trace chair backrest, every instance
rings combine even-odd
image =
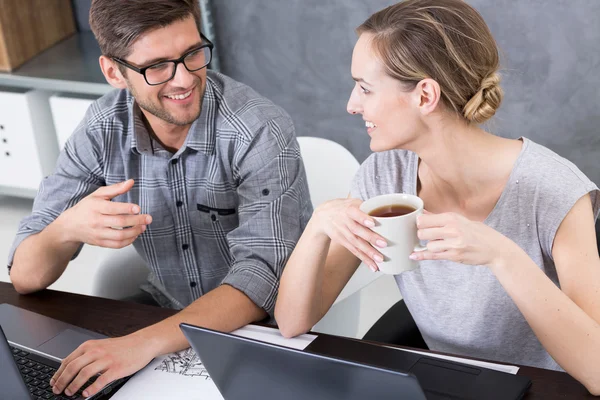
[[[352,180],[360,165],[354,156],[345,148],[341,145],[333,141],[326,139],[314,137],[297,137],[303,159],[306,171],[309,189],[313,205],[315,207],[329,200],[337,198],[344,198],[348,196]]]
[[[307,175],[309,190],[313,204],[315,207],[329,200],[347,197],[350,191],[351,183],[360,166],[356,159],[348,150],[338,143],[326,139],[313,137],[297,137],[300,147]],[[374,281],[380,275],[371,273],[365,266],[361,266],[345,287],[336,300],[337,303],[351,296]]]
[[[106,249],[106,253],[103,257],[99,257],[93,282],[92,296],[103,297],[114,299],[121,299],[133,296],[140,292],[140,285],[146,282],[149,272],[145,262],[135,249],[133,245],[128,246],[120,249]]]

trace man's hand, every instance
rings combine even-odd
[[[83,393],[84,397],[88,397],[94,395],[107,385],[116,380],[130,375],[145,367],[156,355],[151,341],[146,339],[135,333],[124,337],[88,341],[84,343],[62,361],[61,365],[50,381],[54,393],[59,394],[64,391],[67,396],[72,396],[91,378],[98,374],[101,374],[94,383],[85,389]]]
[[[145,231],[147,225],[152,222],[151,216],[146,214],[139,215],[140,207],[135,204],[112,202],[111,199],[128,192],[132,188],[134,181],[130,180],[100,188],[83,199],[77,204],[63,213],[58,219],[64,232],[66,241],[83,243],[110,248],[123,248],[134,242],[137,237]]]
[[[110,382],[132,374],[146,366],[155,357],[189,348],[189,343],[179,327],[180,323],[184,322],[224,332],[231,332],[254,321],[258,321],[267,316],[266,312],[255,304],[242,292],[225,284],[205,294],[187,307],[171,317],[124,337],[90,341],[84,343],[65,359],[50,381],[54,393],[60,393],[65,390],[67,395],[73,395],[92,377],[100,373],[100,377],[94,383],[84,390],[84,396],[88,397],[94,395]]]

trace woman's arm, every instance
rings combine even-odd
[[[519,246],[498,232],[482,223],[471,221],[457,214],[422,215],[418,220],[419,238],[430,241],[427,246],[429,250],[411,255],[414,260],[435,260],[444,259],[466,264],[488,266],[517,306],[546,350],[562,368],[585,386],[593,395],[600,395],[600,261],[595,241],[594,222],[590,198],[587,194],[577,202],[562,222],[555,237],[552,251],[558,274],[561,288],[557,287]]]
[[[378,252],[370,244],[383,239],[364,226],[367,220],[372,222],[371,218],[358,210],[359,200],[351,199],[329,201],[316,209],[313,215],[286,265],[280,281],[279,292],[275,308],[275,317],[282,335],[286,337],[292,337],[307,332],[324,316],[355,271],[362,260],[369,265],[372,270],[376,270],[376,265],[373,259]]]
[[[361,261],[342,246],[332,242],[328,236],[319,234],[310,221],[284,269],[280,283],[279,293],[275,308],[275,317],[283,337],[293,337],[308,331],[324,316],[354,272]]]
[[[597,250],[590,196],[586,195],[579,200],[564,219],[556,234],[552,251],[561,287],[556,287],[531,259],[524,252],[518,253],[492,267],[493,272],[523,314],[540,341],[549,353],[562,368],[580,382],[594,395],[600,395],[600,261]]]

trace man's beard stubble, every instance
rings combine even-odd
[[[200,93],[198,113],[185,120],[181,120],[177,119],[164,108],[156,105],[151,101],[147,101],[139,95],[128,80],[126,79],[128,88],[134,97],[139,107],[160,119],[168,123],[179,126],[184,126],[192,124],[199,116],[202,109],[204,93],[206,88],[201,86],[201,80],[198,78],[198,83],[194,88],[203,91]]]

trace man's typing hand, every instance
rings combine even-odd
[[[87,397],[94,395],[111,382],[130,375],[138,371],[144,367],[157,355],[151,341],[144,338],[137,332],[124,337],[87,341],[81,345],[62,362],[60,367],[50,381],[54,393],[59,394],[64,391],[66,395],[71,396],[77,392],[88,380],[96,375],[101,374],[90,387],[84,388],[83,395]]]
[[[63,213],[58,219],[65,236],[65,241],[83,243],[110,248],[123,248],[134,242],[137,237],[146,230],[146,226],[152,222],[151,216],[146,214],[140,214],[140,207],[135,204],[116,202],[112,202],[111,199],[128,192],[134,184],[133,179],[124,182],[102,187],[86,197],[74,206]]]

